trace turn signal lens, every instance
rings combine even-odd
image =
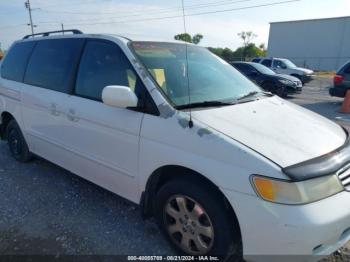
[[[293,182],[280,180],[259,176],[252,176],[252,183],[255,190],[258,196],[267,201],[284,204],[294,205],[299,204],[304,204],[317,201],[325,198],[340,192],[344,190],[344,188],[336,175],[332,175],[330,176],[320,177],[298,182]]]
[[[253,179],[255,187],[258,192],[260,196],[266,200],[273,201],[275,200],[275,192],[274,185],[272,181],[264,178],[262,177],[254,177]]]

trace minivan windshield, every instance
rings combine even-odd
[[[152,76],[168,99],[177,107],[185,108],[189,104],[218,105],[225,105],[236,102],[250,94],[258,95],[263,94],[261,89],[245,77],[230,65],[210,52],[205,48],[192,45],[187,45],[187,62],[186,59],[186,44],[155,42],[131,42],[131,48],[135,51],[136,55]]]

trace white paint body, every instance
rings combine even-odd
[[[76,174],[134,202],[139,203],[147,182],[152,173],[159,168],[168,165],[177,165],[191,169],[206,177],[216,185],[228,199],[238,217],[243,243],[244,256],[252,261],[264,258],[256,255],[268,254],[297,255],[316,255],[312,249],[323,243],[326,248],[318,254],[327,254],[336,250],[350,239],[350,232],[346,235],[341,235],[344,230],[350,227],[350,192],[344,192],[312,204],[297,206],[291,206],[269,203],[259,198],[252,188],[249,178],[251,174],[259,174],[275,178],[288,179],[282,172],[281,168],[325,154],[341,146],[346,138],[344,131],[336,124],[316,114],[276,97],[265,98],[258,101],[219,108],[193,109],[194,128],[188,128],[188,112],[176,110],[170,106],[149,76],[138,63],[127,45],[129,40],[119,37],[96,35],[84,35],[84,37],[100,38],[112,41],[120,46],[135,68],[151,95],[161,114],[156,116],[109,106],[100,102],[14,82],[0,78],[0,112],[10,112],[18,122],[32,152],[71,171]]]

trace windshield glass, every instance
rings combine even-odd
[[[281,60],[284,62],[288,69],[289,68],[296,68],[297,67],[294,63],[289,60],[285,59]]]
[[[230,65],[204,48],[187,44],[187,54],[188,62],[186,62],[186,44],[154,42],[132,42],[131,45],[139,59],[150,73],[158,84],[163,93],[170,99],[175,106],[182,106],[190,103],[199,103],[211,101],[232,102],[245,95],[254,91],[261,92],[261,89],[254,84]],[[188,95],[188,85],[190,90],[190,101]]]
[[[250,63],[251,67],[252,66],[258,71],[263,74],[270,75],[275,75],[276,73],[267,67],[261,64],[254,63]]]

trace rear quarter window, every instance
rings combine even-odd
[[[260,59],[256,58],[252,60],[252,62],[257,63],[258,63],[262,60]]]
[[[24,74],[27,66],[28,60],[35,44],[35,42],[20,42],[22,43],[17,43],[12,46],[1,65],[1,76],[6,79],[21,82],[23,81]]]
[[[41,87],[60,92],[70,93],[73,88],[74,75],[84,42],[84,39],[75,38],[73,39],[54,39],[38,41],[30,59],[24,80],[25,83],[36,86]]]

